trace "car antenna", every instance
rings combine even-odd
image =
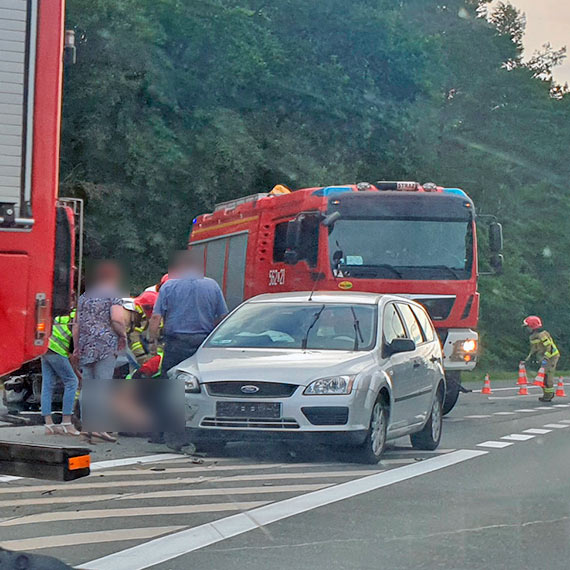
[[[321,281],[324,277],[323,273],[318,272],[320,273],[311,273],[311,276],[314,282],[313,286],[308,299],[309,303],[311,301],[317,286],[317,283]]]

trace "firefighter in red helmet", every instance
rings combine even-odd
[[[529,316],[523,321],[523,325],[530,334],[530,351],[525,361],[529,360],[534,356],[541,364],[545,370],[545,376],[543,392],[543,396],[538,399],[542,402],[551,402],[555,395],[554,380],[554,375],[558,361],[560,357],[560,353],[552,337],[548,331],[544,330],[541,318],[537,316]]]

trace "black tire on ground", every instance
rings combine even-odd
[[[380,460],[386,445],[386,441],[389,413],[389,409],[380,394],[373,407],[370,421],[370,425],[368,433],[364,442],[355,449],[355,457],[360,462],[370,464],[377,464]]]
[[[413,448],[421,450],[427,450],[432,451],[438,448],[441,438],[443,412],[442,414],[443,398],[443,386],[438,391],[433,403],[429,419],[422,430],[416,433],[410,435],[410,440]]]
[[[460,372],[454,372],[446,372],[446,380],[447,384],[444,402],[443,403],[443,415],[450,413],[457,403],[460,392],[461,379]]]

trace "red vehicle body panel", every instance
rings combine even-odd
[[[46,351],[51,325],[51,303],[53,290],[56,208],[58,189],[59,155],[61,110],[64,4],[63,0],[42,0],[38,6],[35,80],[32,180],[32,215],[34,223],[31,229],[11,231],[9,227],[0,229],[0,348],[0,376],[20,367],[23,363],[38,357]],[[44,294],[48,304],[45,335],[42,344],[36,343],[36,294]]]
[[[441,320],[434,320],[435,326],[440,329],[460,328],[464,329],[477,328],[479,305],[479,295],[477,291],[477,246],[475,221],[473,221],[473,239],[472,266],[469,278],[464,280],[436,280],[335,278],[330,264],[328,248],[319,246],[317,265],[311,268],[305,260],[293,265],[273,261],[273,249],[276,224],[293,219],[302,212],[318,211],[323,213],[327,211],[328,197],[314,196],[315,187],[296,191],[285,195],[265,197],[227,209],[221,208],[213,213],[199,216],[194,222],[189,245],[195,247],[215,238],[240,235],[247,231],[248,240],[246,258],[243,300],[259,294],[293,291],[328,290],[349,290],[412,295],[454,296],[455,301],[449,315]],[[226,295],[228,274],[234,269],[228,263],[229,246],[225,252],[223,278],[219,281]],[[327,227],[321,226],[319,230],[319,244],[327,243]],[[315,274],[322,275],[315,287]]]

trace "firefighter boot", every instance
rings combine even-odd
[[[539,397],[538,401],[546,403],[552,402],[554,398],[554,392],[549,392],[551,391],[544,390],[543,396]]]

